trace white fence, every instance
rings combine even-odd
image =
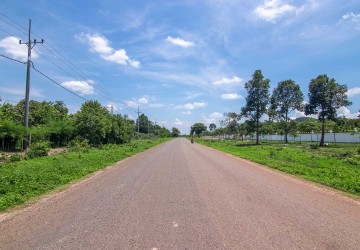
[[[343,133],[325,133],[325,139],[324,137],[325,142],[330,143],[342,142],[343,143],[360,143],[360,135],[347,132]],[[321,133],[309,133],[307,134],[300,134],[299,133],[297,137],[295,137],[288,135],[288,142],[293,141],[302,142],[300,141],[309,142],[320,142],[321,137]],[[259,139],[265,141],[283,141],[284,139],[284,135],[260,135]],[[228,139],[232,139],[235,137],[232,135],[222,135],[218,136],[208,136],[205,138],[217,138]],[[257,139],[255,135],[251,136],[246,136],[243,138],[249,140],[253,139],[251,140]],[[241,139],[241,136],[237,136],[238,139]]]

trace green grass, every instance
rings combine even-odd
[[[356,144],[333,144],[326,147],[321,147],[317,148],[314,144],[307,143],[285,144],[278,143],[257,145],[249,144],[245,144],[238,141],[201,140],[201,139],[196,142],[245,159],[297,176],[321,184],[341,190],[355,195],[360,196],[360,156],[359,149],[360,145]]]
[[[160,139],[156,140],[147,140],[135,141],[131,143],[118,146],[114,145],[106,146],[102,149],[91,149],[86,153],[67,153],[17,162],[4,164],[0,165],[0,211],[4,211],[7,209],[23,203],[34,197],[42,195],[76,180],[80,179],[89,174],[106,167],[118,161],[138,153],[164,142],[169,139]]]

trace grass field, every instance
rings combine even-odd
[[[242,158],[247,159],[260,164],[318,183],[360,196],[360,145],[356,144],[334,144],[324,147],[319,147],[314,144],[306,143],[298,144],[300,143],[292,144],[272,143],[259,145],[247,144],[239,141],[225,140],[205,140],[199,139],[196,142]]]
[[[169,139],[160,139],[156,140],[147,140],[135,141],[131,143],[118,146],[114,145],[106,146],[102,149],[90,149],[90,151],[85,153],[76,152],[72,153],[66,153],[45,157],[4,164],[0,165],[0,211],[3,211],[16,205],[24,203],[30,199],[47,193],[50,191],[76,180],[80,179],[89,174],[101,169],[127,157],[131,156],[164,142]]]

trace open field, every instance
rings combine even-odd
[[[240,141],[226,140],[209,140],[197,139],[196,142],[231,154],[275,169],[321,184],[341,190],[355,195],[360,196],[360,144],[331,144],[326,147],[318,147],[317,145],[309,143],[292,143],[286,145],[282,143],[271,143],[259,145],[247,144]]]
[[[16,205],[21,204],[34,197],[45,194],[50,191],[55,189],[103,168],[123,159],[136,154],[149,148],[162,143],[170,139],[159,139],[157,140],[149,140],[135,141],[131,143],[118,146],[114,145],[108,145],[101,149],[92,149],[88,152],[80,152],[66,153],[45,157],[4,164],[0,165],[0,211],[3,211]]]

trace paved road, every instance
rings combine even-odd
[[[360,203],[333,192],[251,163],[196,144],[192,145],[184,139],[175,139],[105,170],[63,192],[42,200],[28,208],[6,216],[0,216],[0,249],[243,249],[360,249]]]

